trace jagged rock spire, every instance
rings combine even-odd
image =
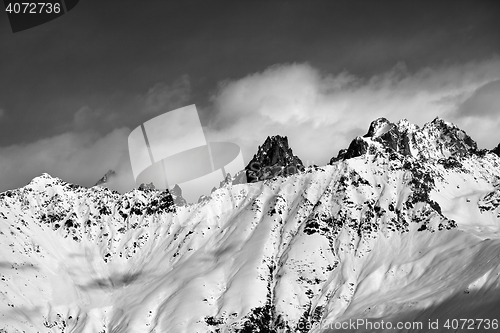
[[[276,135],[267,138],[263,144],[259,146],[258,151],[245,169],[246,171],[248,182],[255,182],[279,176],[285,176],[293,174],[300,170],[304,169],[303,163],[297,156],[293,155],[292,149],[288,146],[288,140],[286,136],[282,137],[283,136]]]

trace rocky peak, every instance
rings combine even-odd
[[[426,138],[432,146],[431,147],[446,158],[453,156],[460,156],[462,157],[477,152],[477,145],[475,141],[462,130],[455,125],[440,118],[436,117],[433,121],[424,125],[422,129],[422,136]],[[425,150],[425,141],[424,144],[420,149]]]
[[[267,138],[263,144],[259,146],[258,151],[245,169],[246,171],[248,182],[255,182],[279,176],[285,176],[293,174],[300,170],[304,169],[303,163],[297,156],[293,155],[292,149],[289,147],[287,137],[276,135]]]
[[[421,128],[403,119],[396,123],[392,123],[385,118],[378,118],[371,123],[367,133],[362,137],[358,137],[353,140],[347,149],[340,150],[338,156],[330,159],[330,164],[339,160],[343,160],[363,155],[370,151],[374,152],[379,151],[384,151],[390,153],[396,153],[406,156],[410,156],[427,159],[436,159],[447,158],[451,156],[458,157],[477,152],[477,144],[462,130],[453,124],[445,121],[438,117],[431,122],[426,124]]]
[[[169,191],[173,198],[174,203],[179,206],[183,206],[187,204],[187,202],[182,196],[182,191],[181,187],[177,184],[175,184],[173,188],[169,190]]]

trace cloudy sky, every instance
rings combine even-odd
[[[287,135],[294,152],[306,163],[324,164],[355,137],[366,132],[371,121],[382,116],[394,122],[404,117],[420,126],[438,116],[456,124],[472,136],[482,148],[492,148],[500,142],[500,3],[496,0],[460,1],[245,1],[153,1],[82,1],[69,13],[44,25],[13,34],[5,13],[0,14],[0,191],[22,186],[43,172],[90,187],[111,168],[121,175],[114,187],[122,192],[134,186],[127,146],[128,133],[146,120],[178,107],[196,104],[208,140],[239,143],[247,163],[268,135]]]

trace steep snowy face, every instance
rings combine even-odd
[[[250,183],[264,180],[279,176],[288,176],[304,169],[303,163],[297,156],[293,155],[292,149],[289,147],[287,137],[282,137],[278,135],[276,136],[268,137],[263,145],[259,146],[258,151],[245,169],[247,173],[247,179]]]
[[[500,158],[492,153],[458,155],[452,160],[427,158],[384,147],[377,139],[395,130],[423,131],[405,122],[394,124],[382,120],[363,139],[378,149],[322,167],[308,167],[287,177],[277,177],[253,183],[234,185],[228,178],[208,197],[196,204],[179,206],[174,203],[175,194],[146,188],[121,195],[102,187],[82,188],[43,174],[21,189],[0,193],[0,332],[246,332],[326,332],[349,320],[423,322],[460,318],[498,319],[500,293]],[[443,149],[452,150],[448,138],[439,136]],[[436,137],[428,135],[430,151]],[[405,331],[425,332],[425,327]]]
[[[394,152],[406,156],[413,156],[422,159],[437,159],[461,156],[465,156],[477,152],[477,145],[465,132],[454,125],[439,118],[435,118],[432,122],[425,124],[422,128],[410,123],[404,119],[395,124],[390,122],[384,118],[379,118],[371,123],[369,130],[363,137],[358,137],[352,141],[347,150],[341,150],[336,158],[332,158],[330,163],[343,159],[347,159],[363,155],[368,152],[374,153],[380,149],[389,152]]]

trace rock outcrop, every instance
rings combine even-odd
[[[340,160],[344,160],[360,156],[369,153],[374,154],[378,151],[384,151],[390,153],[397,153],[403,156],[411,156],[422,159],[444,159],[452,157],[462,157],[472,153],[478,152],[477,145],[465,132],[456,126],[437,117],[432,122],[425,124],[422,128],[410,123],[404,119],[396,123],[392,123],[384,118],[380,118],[372,122],[367,133],[362,137],[358,137],[354,139],[346,150],[341,150],[338,155],[330,160],[330,164]]]
[[[273,178],[279,176],[288,176],[304,170],[304,166],[302,162],[297,156],[293,155],[292,149],[289,147],[287,137],[278,136],[268,137],[263,144],[264,145],[259,146],[258,151],[254,156],[245,169],[248,183],[251,183]]]

